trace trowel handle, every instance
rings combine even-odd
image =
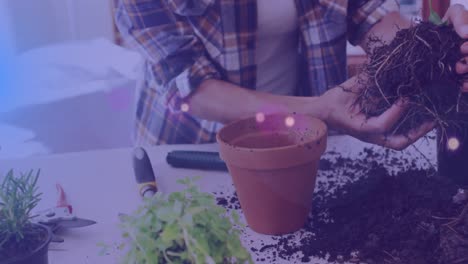
[[[173,151],[169,152],[166,159],[167,163],[176,168],[198,169],[203,170],[227,171],[227,167],[224,161],[220,157],[219,152],[191,151]]]
[[[133,167],[136,180],[139,186],[139,192],[142,197],[150,197],[154,195],[158,190],[156,183],[156,179],[150,160],[146,151],[142,147],[138,147],[134,149],[133,156]]]

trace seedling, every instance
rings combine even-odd
[[[25,262],[20,263],[30,263],[27,258],[36,259],[36,263],[42,263],[43,255],[39,257],[37,250],[41,248],[45,248],[48,244],[49,234],[47,229],[31,222],[32,217],[31,212],[37,205],[40,201],[41,193],[38,192],[37,182],[39,177],[40,171],[35,172],[31,170],[29,173],[15,177],[13,169],[7,173],[0,186],[0,260],[7,260],[7,264],[12,259],[20,259]],[[40,253],[47,254],[47,248]],[[10,263],[16,263],[15,261]]]
[[[433,10],[432,1],[433,0],[429,0],[429,4],[430,14],[428,20],[436,25],[440,25],[444,24],[444,23],[441,18],[439,14]]]
[[[179,192],[174,192],[168,195],[158,193],[153,197],[145,200],[143,205],[132,215],[121,217],[122,223],[123,236],[126,240],[122,247],[126,252],[124,263],[137,263],[141,264],[166,263],[252,263],[250,255],[242,245],[239,236],[241,232],[232,226],[231,217],[236,225],[241,225],[237,214],[234,211],[229,219],[224,209],[216,205],[214,197],[209,194],[200,192],[193,180],[184,179],[177,182],[186,188]]]
[[[39,175],[39,170],[35,177],[32,170],[27,175],[23,174],[16,179],[13,175],[13,170],[10,170],[6,175],[0,188],[0,242],[0,246],[5,246],[12,243],[17,244],[23,242],[23,241],[30,231],[31,223],[31,211],[39,203],[41,194],[37,192],[37,186],[36,186]]]

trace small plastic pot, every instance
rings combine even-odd
[[[276,114],[241,120],[227,125],[220,130],[217,136],[217,140],[220,145],[220,156],[226,163],[233,180],[243,212],[251,229],[259,233],[273,235],[292,233],[303,227],[311,210],[312,199],[316,181],[316,177],[319,161],[326,148],[327,138],[327,127],[325,123],[311,116],[295,114],[291,115],[281,114]]]
[[[37,249],[30,253],[19,256],[9,259],[0,261],[0,264],[48,264],[48,247],[52,239],[52,234],[51,229],[47,227],[42,225],[35,225],[44,231],[46,235],[44,240],[42,244],[37,247]]]

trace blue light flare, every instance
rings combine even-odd
[[[1,36],[0,37],[0,113],[10,108],[10,106],[14,104],[18,96],[19,96],[16,92],[14,85],[14,80],[19,77],[16,73],[14,66],[14,52],[8,40]]]

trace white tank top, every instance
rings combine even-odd
[[[296,6],[294,0],[257,0],[258,10],[258,26],[256,56],[257,64],[257,90],[276,94],[287,95],[293,95],[297,82],[297,74],[298,62],[297,58],[298,36],[298,22]]]

